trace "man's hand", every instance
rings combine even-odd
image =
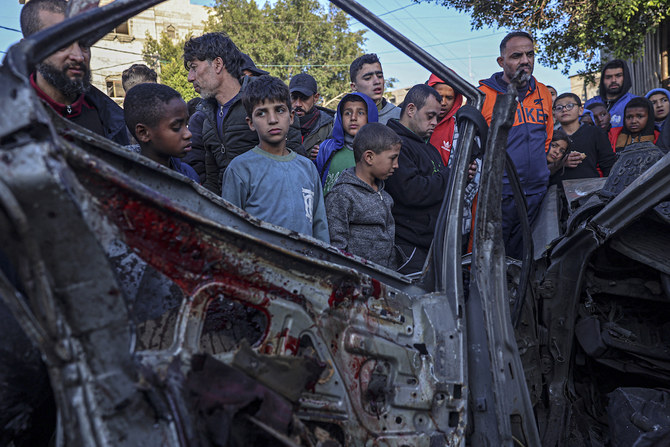
[[[475,159],[470,165],[468,171],[468,180],[471,181],[475,176],[477,172],[478,166],[477,162]]]
[[[319,150],[319,145],[314,145],[310,150],[309,155],[309,157],[311,160],[315,160],[318,154]]]
[[[570,152],[566,160],[565,166],[569,168],[574,168],[578,166],[586,157],[586,155],[582,153],[578,152]]]

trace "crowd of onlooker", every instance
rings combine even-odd
[[[259,219],[320,239],[346,251],[404,273],[420,272],[429,251],[450,173],[450,155],[458,140],[457,113],[464,103],[463,95],[436,75],[410,89],[399,107],[384,98],[385,77],[377,55],[368,53],[353,60],[350,67],[351,92],[345,93],[333,111],[320,106],[319,85],[309,73],[296,74],[286,83],[259,68],[223,33],[208,33],[185,42],[184,60],[189,80],[200,97],[186,104],[178,92],[157,82],[156,72],[145,65],[133,65],[122,74],[126,93],[123,110],[90,84],[90,49],[76,43],[53,54],[39,64],[29,79],[37,94],[59,114],[193,180]],[[630,93],[631,77],[625,62],[616,59],[603,66],[598,95],[582,104],[580,97],[572,93],[557,94],[556,90],[539,82],[533,75],[535,53],[533,37],[524,32],[511,32],[502,40],[497,64],[503,69],[479,83],[485,99],[481,114],[490,125],[496,97],[505,93],[513,78],[517,78],[518,106],[507,146],[525,197],[529,220],[533,225],[548,187],[564,180],[608,176],[618,153],[633,143],[652,142],[667,150],[670,143],[670,125],[663,126],[670,110],[669,90],[657,87],[641,98]],[[25,37],[64,20],[66,0],[31,0],[21,11],[21,26]],[[502,185],[502,228],[508,256],[522,256],[520,221],[507,173]],[[470,216],[481,163],[474,162],[469,167],[470,192],[465,214]],[[464,226],[464,234],[470,230],[471,218]]]

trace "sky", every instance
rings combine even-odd
[[[501,70],[496,61],[500,41],[508,30],[491,28],[472,31],[469,16],[453,9],[426,2],[417,4],[410,0],[359,0],[362,5],[378,16],[383,14],[382,19],[402,33],[419,46],[426,50],[465,79],[476,85],[480,79],[488,78],[491,74]],[[382,63],[386,78],[393,77],[399,79],[394,88],[409,87],[415,84],[426,82],[430,73],[394,47],[372,32],[368,30],[365,51],[377,53]],[[21,6],[17,0],[2,0],[4,7],[0,12],[0,52],[4,53],[14,43],[20,39],[19,24],[19,14]],[[542,83],[554,86],[559,94],[570,90],[569,79],[558,70],[545,67],[536,62],[534,72],[535,77]],[[196,4],[211,5],[213,0],[190,0]],[[364,28],[360,23],[352,20],[351,25],[354,30]],[[582,65],[576,64],[571,70],[570,74],[574,74]],[[326,0],[318,0],[324,5]]]

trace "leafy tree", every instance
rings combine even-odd
[[[666,0],[566,0],[544,1],[511,0],[495,2],[487,0],[416,0],[433,2],[471,14],[472,26],[477,29],[487,26],[497,26],[509,29],[523,29],[535,34],[542,49],[539,57],[539,61],[556,69],[561,64],[565,64],[563,71],[565,75],[573,63],[581,61],[586,64],[586,72],[597,71],[600,67],[600,49],[606,49],[610,55],[620,58],[635,58],[642,54],[644,38],[647,33],[656,29],[662,21],[670,16],[670,2]]]
[[[186,101],[198,96],[191,84],[187,79],[187,73],[183,63],[183,49],[185,40],[175,42],[168,37],[164,32],[159,41],[147,34],[145,44],[143,50],[143,59],[149,66],[155,69],[160,68],[160,79],[162,83],[171,87],[178,91]]]
[[[207,31],[219,31],[227,33],[241,50],[249,55],[259,67],[286,81],[296,74],[306,71],[316,79],[321,94],[325,101],[349,89],[349,64],[357,57],[363,54],[364,31],[349,31],[349,17],[336,7],[323,8],[317,0],[278,0],[272,5],[268,2],[261,7],[253,0],[217,0],[207,26]]]

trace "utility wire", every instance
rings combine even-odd
[[[21,30],[14,28],[4,26],[0,25],[0,29],[6,29],[4,30],[14,31],[20,33],[21,33]]]

